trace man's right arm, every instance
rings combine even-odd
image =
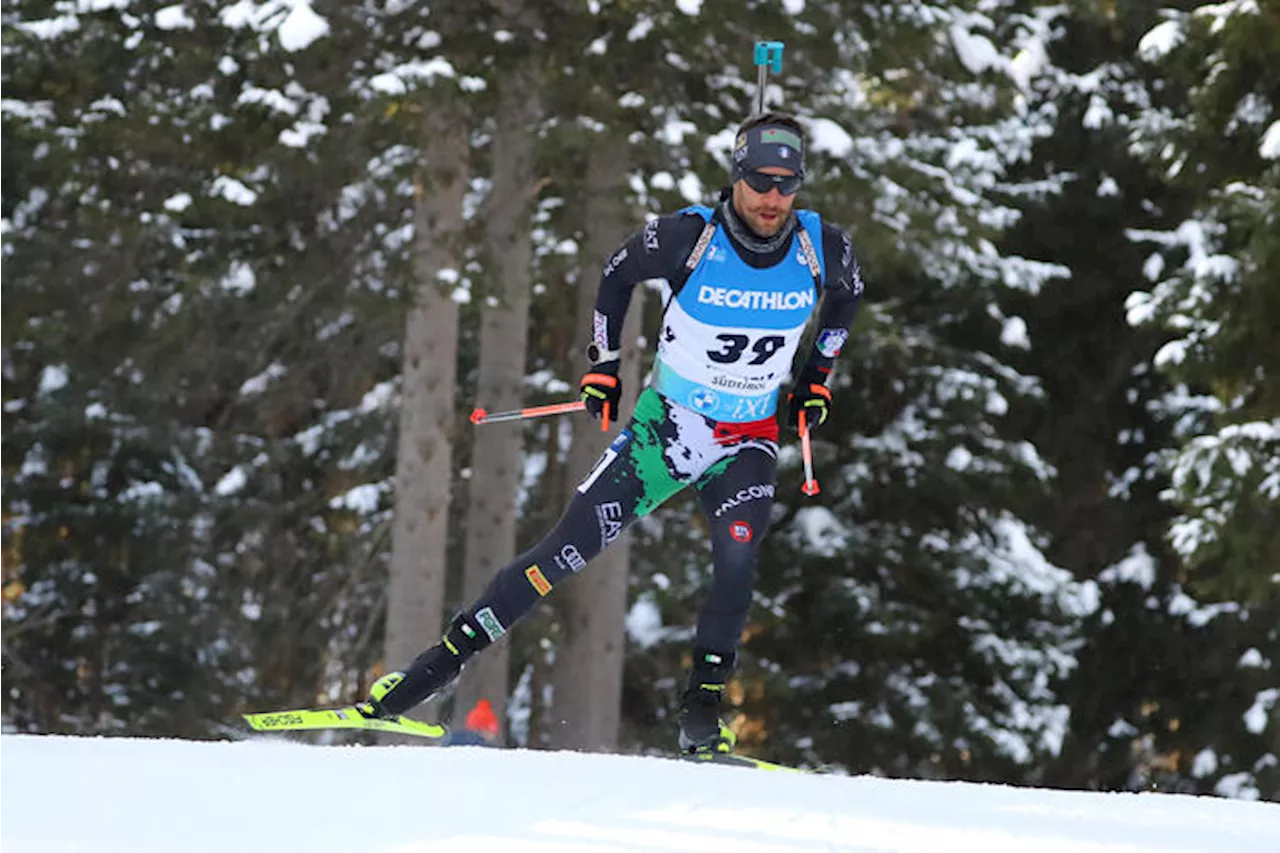
[[[649,221],[643,229],[631,235],[610,258],[603,269],[595,305],[592,339],[600,354],[596,361],[617,360],[621,345],[621,331],[635,285],[640,282],[652,279],[674,280],[680,276],[683,266],[706,222],[698,214],[690,212],[669,214]]]

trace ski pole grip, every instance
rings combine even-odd
[[[754,62],[755,66],[767,66],[775,74],[780,74],[782,70],[784,43],[779,41],[758,41],[755,45]]]

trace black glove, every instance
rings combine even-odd
[[[831,391],[823,383],[817,373],[805,371],[797,382],[794,391],[789,397],[789,405],[788,426],[798,429],[800,412],[805,411],[806,428],[811,430],[821,425],[829,416],[832,400]]]
[[[586,406],[586,410],[594,417],[600,419],[608,405],[608,418],[615,421],[619,415],[619,404],[621,393],[621,382],[618,376],[620,362],[616,360],[594,364],[580,381],[580,396]]]

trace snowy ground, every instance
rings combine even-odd
[[[926,853],[958,851],[1060,853],[1258,853],[1280,851],[1280,805],[1179,796],[1072,793],[980,785],[806,775],[686,764],[662,759],[472,748],[306,746],[271,740],[222,743],[4,735],[0,740],[0,843],[5,853],[255,853],[424,853],[429,850],[456,853],[638,853],[656,851]]]

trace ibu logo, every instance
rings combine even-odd
[[[705,388],[698,388],[689,395],[689,404],[695,411],[704,412],[714,411],[719,406],[719,396],[715,392]]]

